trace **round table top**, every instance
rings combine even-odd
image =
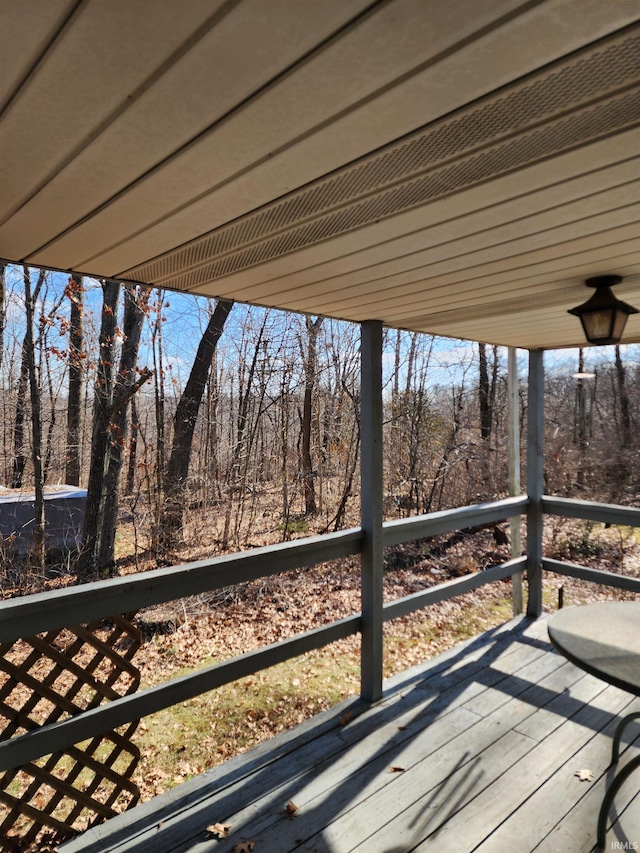
[[[584,670],[612,684],[636,695],[640,695],[640,602],[628,601],[610,601],[578,606],[560,610],[550,618],[548,628],[549,636],[554,646],[569,660]]]

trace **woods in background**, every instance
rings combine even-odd
[[[166,293],[153,289],[0,265],[0,361],[3,413],[0,484],[36,493],[36,532],[28,566],[37,573],[45,566],[43,494],[47,484],[81,485],[88,493],[80,552],[68,555],[66,568],[83,580],[113,571],[119,556],[130,553],[152,555],[158,563],[178,562],[186,545],[207,543],[209,554],[359,523],[359,329],[354,324]],[[389,518],[493,499],[507,494],[507,406],[506,351],[495,346],[446,341],[422,334],[389,330],[385,331],[385,512]],[[640,347],[594,349],[547,363],[546,404],[546,492],[623,503],[636,503],[640,492]],[[126,522],[134,537],[118,551],[118,526]],[[520,387],[521,429],[526,429],[526,381]],[[11,561],[10,548],[4,548],[0,559]]]

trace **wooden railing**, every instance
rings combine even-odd
[[[361,529],[349,530],[295,541],[192,563],[0,602],[0,642],[12,642],[19,638],[210,591],[361,553],[365,536]],[[304,633],[278,643],[114,701],[57,723],[0,743],[0,771],[15,767],[206,692],[225,684],[359,632],[363,615],[355,614],[347,618]],[[522,514],[526,509],[527,497],[515,497],[489,504],[461,508],[383,524],[384,545],[390,545],[481,524],[496,522]],[[523,558],[475,575],[457,579],[384,606],[383,619],[390,619],[522,570]]]
[[[619,526],[640,527],[640,508],[590,502],[586,501],[543,496],[542,509],[544,514],[611,524]],[[591,568],[568,562],[543,558],[542,563],[543,569],[554,573],[633,592],[640,594],[640,579],[620,574]]]
[[[0,642],[12,642],[19,638],[149,606],[362,553],[366,534],[358,528],[192,563],[0,602]],[[235,680],[360,632],[364,620],[360,613],[173,680],[0,743],[0,771],[10,769],[201,694]],[[384,523],[381,538],[385,547],[470,527],[515,518],[526,513],[529,502],[526,495]],[[520,573],[526,566],[526,557],[517,557],[490,569],[452,580],[382,605],[382,621],[390,620],[487,584]],[[640,509],[543,497],[543,513],[640,527]],[[640,593],[640,580],[545,559],[542,568]]]

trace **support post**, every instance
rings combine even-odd
[[[383,638],[383,551],[382,528],[383,513],[382,504],[383,490],[382,393],[382,324],[378,321],[367,321],[361,324],[361,525],[364,535],[363,549],[361,556],[362,633],[361,648],[361,696],[365,701],[374,702],[382,698]]]
[[[544,377],[543,350],[531,350],[529,356],[527,458],[527,492],[529,500],[527,514],[527,571],[529,593],[528,597],[527,616],[538,617],[542,611],[542,543],[543,523],[542,500],[544,477]]]
[[[520,429],[519,406],[519,381],[517,363],[517,351],[515,347],[509,347],[508,352],[508,437],[509,459],[509,496],[519,496],[521,491],[520,468]],[[521,526],[521,517],[517,516],[510,521],[511,556],[516,559],[522,555]],[[514,617],[523,612],[522,571],[512,575],[512,604]]]

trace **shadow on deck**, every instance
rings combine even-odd
[[[320,853],[406,853],[413,850],[464,853],[586,852],[594,849],[597,814],[608,778],[611,736],[617,716],[640,706],[631,696],[580,671],[553,651],[547,639],[545,618],[533,622],[519,617],[387,682],[383,701],[371,708],[358,701],[348,702],[78,837],[61,848],[64,853],[122,851],[230,853],[241,840],[255,841],[255,853],[286,853],[293,850]],[[609,849],[640,849],[640,795],[633,775],[617,796],[607,840]],[[627,731],[620,766],[640,751],[640,725],[632,724]],[[215,839],[205,828],[216,823],[231,825],[228,839]],[[578,770],[591,770],[593,781],[579,781]],[[290,801],[298,807],[293,816],[285,811]]]

